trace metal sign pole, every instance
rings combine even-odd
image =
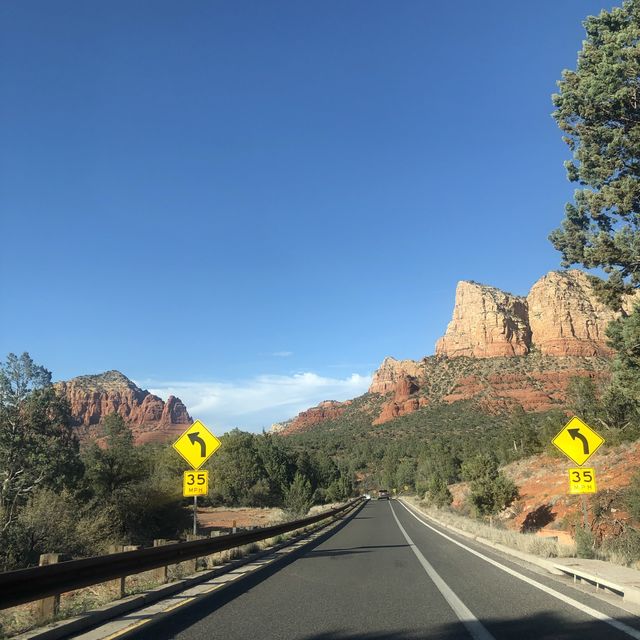
[[[193,535],[197,535],[197,495],[195,495],[193,499],[194,500],[193,507]]]
[[[582,499],[583,521],[583,526],[586,531],[588,528],[588,517],[587,498],[586,494],[582,494]]]

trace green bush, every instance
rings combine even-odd
[[[471,483],[471,491],[469,499],[477,515],[484,516],[490,516],[495,515],[504,509],[519,497],[518,487],[508,478],[500,472],[492,477],[486,477],[476,480]]]
[[[94,510],[77,499],[67,490],[57,493],[50,489],[42,489],[35,492],[14,523],[4,531],[0,539],[0,565],[6,570],[28,566],[37,565],[41,553],[58,553],[74,558],[95,555],[106,551],[108,545],[117,541],[119,533],[115,524],[114,513],[110,509]]]
[[[306,515],[312,505],[312,493],[311,485],[308,479],[298,472],[295,476],[293,481],[286,491],[284,503],[285,509],[292,517],[297,518]]]
[[[608,556],[614,558],[616,562],[630,566],[639,561],[640,561],[640,531],[633,528],[627,528],[622,534],[614,538],[605,540],[602,546],[602,551]]]
[[[449,506],[452,503],[453,499],[452,495],[445,480],[434,476],[428,484],[425,497],[430,504],[439,507]]]
[[[595,548],[595,538],[592,532],[588,529],[578,526],[576,529],[576,533],[575,537],[577,558],[591,559],[595,558],[596,553]]]

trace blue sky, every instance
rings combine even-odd
[[[177,389],[194,415],[223,430],[233,425],[257,430],[326,398],[344,399],[361,393],[383,357],[416,358],[431,354],[450,317],[457,280],[471,279],[523,294],[542,274],[559,266],[559,256],[547,241],[573,191],[561,163],[569,156],[552,117],[550,96],[563,68],[574,68],[583,35],[582,19],[612,5],[586,0],[523,2],[346,1],[342,2],[142,1],[81,2],[25,0],[0,4],[0,224],[2,273],[0,353],[27,351],[59,379],[116,368],[162,396]]]

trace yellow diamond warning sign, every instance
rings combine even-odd
[[[569,458],[575,463],[582,466],[604,442],[604,439],[586,424],[577,417],[573,417],[553,439],[552,443]]]
[[[206,426],[197,419],[176,441],[173,445],[174,449],[181,455],[192,468],[199,469],[214,452],[219,448],[221,444],[220,440],[208,430]]]

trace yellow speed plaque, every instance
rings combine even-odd
[[[185,471],[183,477],[183,497],[189,497],[208,494],[208,471]]]
[[[597,489],[596,487],[595,470],[592,468],[571,468],[569,471],[569,494],[575,494],[596,493]]]

